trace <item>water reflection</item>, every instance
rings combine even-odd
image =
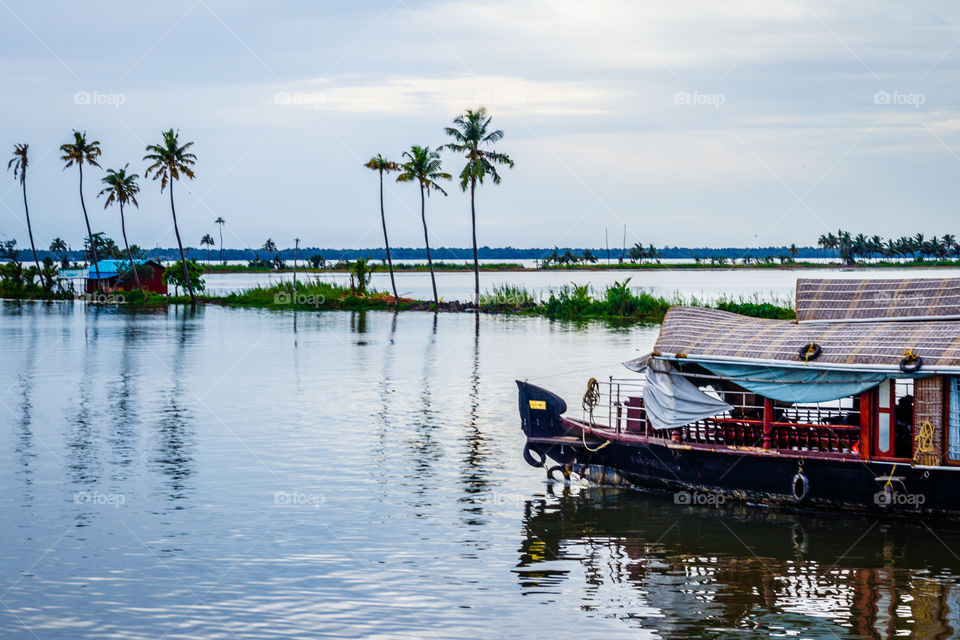
[[[461,500],[464,504],[463,509],[466,515],[463,523],[473,525],[484,524],[479,518],[484,510],[479,496],[486,494],[490,486],[488,461],[490,454],[487,439],[481,428],[479,415],[480,393],[480,337],[479,316],[475,314],[475,321],[473,334],[472,363],[468,394],[469,408],[464,439],[464,454],[461,466],[461,480],[464,496]]]
[[[80,488],[91,488],[99,481],[100,463],[98,451],[99,434],[96,427],[98,411],[93,394],[99,386],[96,368],[100,334],[100,321],[105,314],[102,308],[93,305],[88,307],[85,319],[83,348],[82,355],[83,364],[77,391],[78,399],[74,404],[68,439],[67,460],[67,467],[72,480]]]
[[[350,328],[352,332],[362,335],[367,333],[367,310],[358,310],[350,313]],[[367,344],[366,340],[360,339],[355,343],[362,346]]]
[[[416,494],[421,497],[416,504],[417,508],[429,506],[422,498],[435,488],[431,479],[433,475],[433,466],[441,456],[441,449],[434,436],[434,432],[438,427],[433,407],[432,388],[434,377],[438,323],[438,314],[434,312],[428,340],[425,348],[421,375],[422,387],[419,397],[420,401],[420,411],[414,422],[414,439],[409,446],[411,459],[414,463]],[[417,516],[425,515],[418,510]]]
[[[157,450],[154,461],[165,480],[164,484],[168,499],[175,502],[187,497],[190,491],[189,480],[193,472],[192,453],[194,446],[193,417],[186,400],[188,393],[185,387],[185,353],[203,319],[203,307],[192,307],[176,308],[173,313],[176,325],[172,364],[169,370],[169,383],[165,405],[162,409]],[[182,509],[182,505],[177,504],[174,509]]]
[[[36,355],[37,332],[31,332],[26,347],[23,367],[18,375],[18,386],[20,397],[18,428],[15,450],[17,461],[20,467],[17,474],[23,482],[23,497],[25,505],[30,506],[33,502],[33,494],[32,490],[33,474],[32,464],[37,455],[34,442],[35,438],[32,428],[33,414],[33,402],[32,397],[34,386],[34,373],[33,369]]]
[[[135,365],[136,354],[144,337],[136,313],[126,313],[122,319],[122,344],[117,377],[110,386],[111,410],[110,420],[113,425],[107,439],[110,445],[112,454],[113,479],[119,481],[127,477],[127,469],[135,459],[135,445],[139,424],[137,404],[134,400],[136,389],[135,382],[141,376]]]
[[[787,636],[853,638],[884,638],[913,633],[921,637],[952,637],[960,630],[960,588],[954,575],[960,562],[953,549],[960,541],[958,529],[935,530],[915,523],[796,516],[746,508],[691,508],[674,505],[671,500],[627,490],[597,488],[526,503],[521,558],[516,572],[525,595],[552,598],[582,583],[582,609],[598,616],[620,618],[627,624],[673,637]]]

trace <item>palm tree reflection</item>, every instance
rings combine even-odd
[[[193,454],[195,434],[192,429],[192,417],[189,407],[185,405],[184,375],[185,357],[186,349],[198,327],[202,324],[203,306],[177,308],[173,313],[180,316],[177,320],[179,325],[170,378],[170,387],[166,406],[162,411],[160,427],[160,436],[155,462],[160,472],[165,478],[166,493],[171,501],[177,501],[187,497],[190,490],[189,480],[193,473]],[[175,505],[177,509],[184,508],[180,505]]]

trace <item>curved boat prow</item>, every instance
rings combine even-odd
[[[516,380],[519,390],[519,410],[523,432],[529,437],[548,437],[561,435],[567,430],[560,417],[567,411],[566,402],[559,396],[545,389],[523,381]]]

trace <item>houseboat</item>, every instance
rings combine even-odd
[[[623,364],[632,373],[620,379],[589,380],[578,410],[570,412],[563,398],[525,381],[518,381],[521,424],[526,437],[523,459],[559,480],[576,475],[593,482],[627,485],[674,492],[678,502],[708,503],[720,497],[754,504],[799,509],[838,509],[953,518],[960,517],[960,279],[799,279],[796,286],[796,320],[758,319],[712,309],[680,306],[669,309],[652,352]]]

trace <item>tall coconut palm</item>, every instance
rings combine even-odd
[[[465,155],[466,163],[460,175],[460,188],[465,192],[469,186],[470,192],[473,250],[475,278],[475,305],[479,310],[479,299],[480,293],[475,204],[475,193],[477,184],[482,184],[485,177],[489,175],[494,184],[500,184],[501,178],[495,165],[505,165],[512,168],[515,163],[506,155],[484,147],[489,147],[500,141],[505,136],[502,130],[490,130],[491,118],[483,106],[475,110],[468,110],[453,121],[454,126],[445,128],[445,132],[454,138],[454,142],[447,144],[445,148]]]
[[[151,163],[145,171],[144,178],[149,177],[153,172],[153,180],[161,180],[161,193],[169,183],[169,195],[175,233],[178,246],[185,284],[190,296],[192,304],[197,302],[187,267],[182,243],[178,227],[174,202],[174,183],[180,179],[181,174],[189,179],[194,179],[195,174],[192,168],[196,160],[196,155],[188,151],[195,144],[191,141],[181,145],[179,139],[179,131],[175,132],[172,128],[162,133],[163,141],[158,145],[150,145],[146,147],[147,154],[143,159]]]
[[[206,246],[207,260],[208,264],[210,262],[209,253],[210,249],[208,247],[215,246],[216,242],[213,237],[209,234],[204,234],[199,244]]]
[[[128,163],[118,170],[107,169],[107,175],[101,180],[105,187],[99,192],[98,197],[106,195],[104,210],[115,202],[119,205],[121,221],[121,228],[126,252],[138,291],[143,294],[143,290],[136,265],[132,254],[125,229],[124,204],[131,204],[138,208],[136,194],[141,190],[137,182],[138,174],[127,174]]]
[[[380,199],[381,219],[384,237],[386,253],[394,299],[394,305],[396,306],[399,300],[395,281],[385,219],[383,189],[383,174],[400,170],[400,166],[396,163],[383,158],[381,154],[376,155],[363,165],[370,169],[378,172],[380,185]]]
[[[57,237],[50,242],[50,253],[54,253],[60,256],[60,264],[65,267],[67,266],[67,253],[70,249],[67,245],[66,241],[63,238]]]
[[[417,181],[419,185],[421,198],[421,216],[424,232],[428,266],[430,272],[434,303],[438,305],[439,301],[429,244],[427,226],[425,216],[425,197],[430,195],[431,190],[438,191],[446,196],[446,192],[436,181],[441,179],[448,180],[452,178],[451,174],[443,172],[439,154],[428,147],[422,147],[414,145],[409,151],[402,152],[407,161],[401,164],[401,173],[397,178],[397,182],[410,182]]]
[[[65,163],[65,169],[75,164],[79,167],[79,189],[81,205],[84,216],[91,249],[93,253],[94,269],[99,286],[103,288],[104,284],[100,277],[98,262],[99,258],[85,205],[83,194],[83,164],[87,164],[102,168],[97,160],[101,154],[100,143],[96,141],[87,141],[86,132],[73,130],[74,142],[62,145],[60,149],[63,154],[61,158]]]
[[[13,156],[8,163],[8,169],[13,171],[14,178],[20,182],[22,189],[24,206],[29,238],[32,252],[38,276],[42,284],[43,272],[39,263],[32,232],[32,228],[27,201],[25,181],[26,177],[26,171],[28,164],[28,144],[24,143],[16,143],[14,149]]]
[[[214,221],[219,227],[220,249],[220,260],[221,264],[224,264],[223,257],[223,248],[222,229],[225,222],[224,217],[219,217]]]
[[[260,249],[268,253],[272,253],[277,254],[278,250],[277,244],[271,238],[267,238],[263,245]]]

